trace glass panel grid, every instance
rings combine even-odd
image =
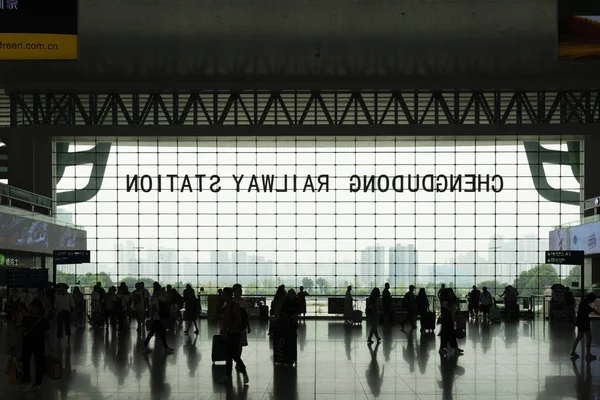
[[[88,246],[93,252],[93,263],[60,270],[71,281],[113,283],[123,281],[156,281],[181,287],[187,283],[213,294],[217,289],[240,281],[250,294],[272,295],[279,284],[296,288],[303,284],[312,295],[340,295],[352,284],[356,295],[366,295],[374,287],[390,283],[395,296],[405,293],[411,283],[432,293],[442,283],[455,287],[462,298],[473,285],[486,285],[493,292],[500,292],[508,284],[517,284],[521,295],[542,294],[548,285],[560,279],[574,279],[569,266],[542,266],[550,228],[579,218],[579,205],[565,200],[568,192],[580,194],[581,165],[568,165],[566,155],[562,166],[546,162],[546,149],[568,153],[570,137],[527,139],[541,144],[533,158],[526,150],[523,139],[492,138],[320,137],[239,137],[235,138],[197,138],[113,139],[101,188],[90,201],[60,206],[57,213],[88,229]],[[64,175],[55,178],[57,192],[82,190],[90,180],[91,165],[61,165],[59,156],[56,167],[66,167]],[[71,139],[69,152],[94,151],[95,145],[107,139]],[[536,189],[544,178],[554,192],[551,202],[543,189]],[[288,191],[264,191],[264,185],[283,188],[286,175]],[[137,179],[128,192],[127,185]]]

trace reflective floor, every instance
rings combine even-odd
[[[218,328],[212,323],[202,320],[199,336],[186,336],[180,332],[169,333],[168,342],[175,350],[174,355],[163,355],[160,344],[151,342],[158,350],[148,355],[140,354],[141,344],[134,328],[124,333],[97,331],[86,329],[74,330],[71,346],[51,350],[62,358],[65,369],[61,380],[45,378],[41,391],[32,391],[24,386],[8,384],[6,377],[0,378],[0,399],[72,399],[77,400],[190,399],[274,399],[278,400],[307,399],[488,399],[600,399],[600,362],[586,363],[582,358],[573,363],[568,357],[575,332],[569,324],[551,327],[545,321],[526,321],[496,324],[471,323],[468,327],[467,338],[458,342],[466,353],[460,357],[452,356],[440,357],[436,348],[437,335],[403,332],[396,326],[379,328],[383,341],[379,346],[368,347],[366,341],[367,326],[348,328],[340,321],[308,321],[299,328],[297,367],[274,366],[266,326],[253,321],[254,328],[243,354],[250,375],[250,384],[244,387],[239,376],[230,387],[216,383],[224,373],[224,365],[213,365],[211,361],[211,341]],[[595,335],[599,342],[592,350],[600,356],[600,326],[594,321]],[[0,329],[0,336],[10,341],[10,330],[4,323]]]

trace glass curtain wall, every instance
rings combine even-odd
[[[131,288],[136,281],[159,282],[182,288],[187,282],[209,294],[238,282],[243,284],[247,294],[272,295],[279,284],[295,288],[303,285],[313,297],[312,312],[326,312],[326,295],[342,295],[350,284],[357,296],[367,295],[372,288],[390,282],[394,295],[403,295],[411,283],[434,294],[442,283],[455,288],[463,298],[473,285],[486,286],[499,295],[507,284],[516,285],[522,295],[543,294],[550,285],[560,281],[571,282],[578,272],[569,266],[544,265],[544,252],[548,247],[548,232],[554,227],[580,218],[581,166],[579,137],[484,138],[360,137],[299,137],[104,138],[58,138],[55,144],[55,183],[59,217],[87,228],[91,264],[58,266],[58,280],[86,286],[100,280],[106,286],[125,281]]]

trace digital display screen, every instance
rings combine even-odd
[[[558,32],[558,58],[562,60],[585,61],[600,59],[600,1],[592,0],[585,1],[569,0],[559,0],[559,7]]]
[[[41,60],[62,59],[78,59],[78,0],[0,0],[0,60],[18,60],[37,59]]]
[[[8,214],[0,213],[0,249],[29,252],[41,254],[52,254],[54,250],[82,250],[87,249],[87,233],[83,230],[69,227]]]
[[[600,254],[600,221],[576,226],[568,227],[550,232],[549,240],[550,242],[549,250],[556,251],[570,251],[577,250],[584,251],[586,255]]]
[[[73,264],[90,263],[90,251],[86,250],[78,251],[79,250],[72,251],[58,250],[53,252],[53,261],[54,265],[69,264]]]

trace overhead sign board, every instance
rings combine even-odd
[[[75,264],[90,263],[90,250],[85,250],[75,251],[68,250],[66,251],[53,251],[53,261],[54,265],[69,264]]]
[[[45,286],[48,282],[48,269],[30,268],[0,268],[0,282],[6,281],[7,285],[12,288],[37,288]]]
[[[577,250],[584,251],[586,255],[600,254],[600,221],[596,221],[585,224],[566,227],[549,232],[549,250],[556,251],[575,251]]]
[[[74,60],[78,58],[78,0],[0,0],[0,60]]]
[[[584,261],[584,251],[546,251],[545,255],[547,264],[553,264],[576,265],[583,265]]]

